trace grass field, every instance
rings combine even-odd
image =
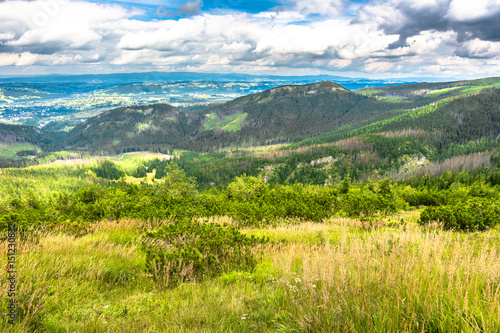
[[[60,152],[56,153],[52,153],[45,157],[45,163],[40,165],[24,168],[0,169],[0,204],[10,197],[22,196],[31,191],[37,197],[46,199],[59,193],[68,193],[76,191],[80,188],[94,184],[95,180],[88,171],[91,168],[97,166],[99,161],[103,159],[108,159],[112,161],[127,174],[131,174],[137,167],[145,161],[157,158],[162,159],[169,158],[169,156],[164,154],[147,152],[138,152],[121,154],[116,156],[94,156],[80,155],[73,152]],[[130,183],[139,183],[143,181],[143,178],[136,178],[129,176],[125,180]],[[154,173],[150,172],[148,175],[148,183],[151,183]],[[27,145],[22,149],[28,149]],[[179,154],[178,150],[173,154]]]
[[[25,332],[35,328],[40,332],[498,332],[500,328],[500,234],[498,229],[482,233],[461,233],[417,226],[418,211],[401,213],[370,224],[354,219],[330,219],[320,223],[294,221],[274,228],[244,229],[245,234],[270,235],[272,243],[255,248],[258,264],[253,272],[230,272],[212,280],[186,282],[173,289],[161,287],[145,269],[145,255],[140,249],[140,235],[148,226],[147,222],[132,220],[108,221],[94,224],[89,234],[78,238],[62,233],[39,233],[30,239],[18,240],[18,300],[22,322],[14,328],[2,322],[2,331]],[[7,295],[6,271],[2,270],[0,276],[2,295]],[[232,222],[227,218],[211,218],[215,222]],[[6,256],[6,243],[2,242],[1,256]]]
[[[229,115],[222,119],[221,120],[217,114],[211,114],[206,116],[206,119],[204,125],[204,129],[207,130],[218,128],[222,129],[224,131],[234,132],[240,129],[242,122],[247,118],[247,113],[234,113],[236,114]]]
[[[17,158],[17,152],[25,150],[33,150],[40,151],[39,147],[36,146],[28,143],[7,143],[3,142],[5,143],[0,143],[0,159],[13,159]]]

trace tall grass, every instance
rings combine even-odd
[[[427,231],[412,226],[399,229],[377,229],[356,235],[345,233],[334,241],[321,245],[309,245],[298,243],[269,247],[264,252],[285,275],[278,282],[286,291],[287,303],[290,311],[295,314],[294,319],[297,328],[306,331],[345,331],[368,332],[422,331],[429,332],[495,332],[500,330],[500,249],[497,242],[464,240],[451,232]]]
[[[93,225],[91,234],[77,238],[61,233],[38,233],[29,239],[18,239],[19,311],[20,324],[13,326],[6,323],[6,271],[0,271],[0,286],[2,296],[0,330],[7,332],[395,332],[500,332],[500,233],[496,230],[480,233],[464,234],[433,228],[423,229],[411,221],[416,215],[405,213],[390,219],[407,221],[401,224],[383,220],[371,226],[354,219],[333,219],[320,223],[305,222],[268,229],[243,230],[247,233],[272,236],[273,243],[254,249],[260,263],[253,272],[230,272],[205,282],[185,283],[179,287],[168,289],[157,285],[145,269],[144,253],[139,250],[141,232],[151,226],[136,220],[107,221]],[[6,243],[1,243],[0,256],[6,256]]]

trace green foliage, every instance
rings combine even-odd
[[[252,247],[258,243],[265,243],[267,239],[252,236],[248,237],[241,233],[234,227],[212,223],[193,222],[184,220],[165,225],[155,230],[146,232],[143,238],[143,248],[146,253],[146,265],[149,272],[158,280],[162,281],[171,286],[183,281],[198,280],[209,278],[234,270],[245,271],[250,271],[255,267],[256,261],[251,251]]]
[[[470,231],[483,230],[495,227],[498,223],[500,219],[500,207],[490,201],[483,199],[473,199],[461,204],[451,206],[429,207],[425,208],[421,215],[420,222],[422,225],[434,221],[443,222],[446,229],[453,229]]]
[[[248,176],[244,175],[240,177],[236,177],[234,181],[228,185],[227,189],[228,191],[229,198],[241,202],[254,200],[260,197],[265,193],[268,188],[262,179]]]
[[[343,179],[341,184],[340,193],[345,194],[347,194],[349,191],[351,183],[350,185],[350,183],[351,181],[349,173],[350,173],[351,165],[349,164],[347,172]]]
[[[215,114],[211,114],[207,115],[204,124],[204,130],[212,130],[218,128],[225,131],[234,132],[241,128],[241,123],[245,120],[248,115],[247,113],[237,113],[228,115],[221,119],[220,119],[219,115]]]
[[[97,166],[91,169],[94,173],[95,171],[96,176],[101,178],[113,180],[117,180],[124,176],[124,173],[120,170],[118,168],[115,163],[109,160],[105,159],[105,160],[100,161]]]
[[[144,165],[140,165],[132,175],[133,177],[138,178],[142,178],[147,176],[147,171]],[[159,178],[158,176],[157,178]]]
[[[406,208],[407,204],[396,193],[389,179],[385,179],[378,183],[378,190],[375,188],[373,183],[371,183],[365,187],[356,187],[347,192],[343,196],[339,196],[335,202],[335,210],[350,217],[359,217],[368,218],[376,216],[378,212],[385,214],[394,213],[401,209]],[[341,194],[343,189],[343,185],[341,185]]]
[[[175,164],[169,164],[165,167],[164,172],[167,175],[163,177],[164,181],[163,185],[159,188],[162,195],[166,195],[174,198],[185,197],[192,197],[197,194],[196,187],[196,182],[195,178],[186,176],[186,173]]]

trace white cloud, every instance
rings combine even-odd
[[[65,0],[45,0],[23,1],[0,1],[0,66],[89,66],[97,64],[106,68],[125,68],[130,71],[136,66],[152,70],[261,71],[288,72],[340,71],[366,73],[435,71],[440,66],[448,71],[468,69],[472,70],[483,62],[491,71],[491,75],[500,74],[497,66],[500,52],[499,42],[479,34],[460,41],[469,32],[465,29],[455,29],[455,22],[477,20],[500,8],[500,0],[476,0],[478,6],[468,7],[467,2],[459,0],[372,0],[365,6],[357,6],[356,18],[343,16],[347,0],[288,0],[284,11],[253,14],[229,11],[206,13],[176,20],[139,20],[135,17],[143,12],[115,5]],[[440,16],[443,21],[426,28],[426,20],[433,24]],[[190,1],[201,6],[201,1]],[[466,63],[457,65],[462,58]]]
[[[442,32],[430,31],[422,31],[417,35],[409,37],[406,40],[407,45],[403,47],[385,51],[386,54],[392,56],[422,55],[428,54],[432,54],[439,48],[448,43],[452,43],[456,38],[456,33],[452,31]]]
[[[460,54],[462,52],[464,56],[468,57],[477,58],[488,58],[498,56],[500,56],[500,42],[495,42],[483,41],[479,39],[474,39],[463,44],[458,53]]]
[[[366,72],[377,73],[387,72],[388,71],[394,67],[394,64],[386,61],[367,61],[364,67],[364,68]]]
[[[453,20],[460,21],[472,21],[486,17],[491,17],[500,14],[500,0],[452,0],[450,4],[449,9],[447,16]]]
[[[75,2],[64,0],[40,0],[31,2],[19,1],[0,2],[0,21],[7,22],[7,26],[16,26],[10,33],[20,35],[17,39],[9,41],[7,45],[28,48],[34,46],[40,48],[58,47],[64,49],[82,48],[93,42],[99,41],[102,37],[99,30],[102,24],[125,19],[138,13],[137,11],[130,12],[119,6],[113,5],[102,5],[84,2]]]
[[[14,38],[15,36],[14,34],[10,32],[5,32],[7,33],[0,33],[0,40],[5,40],[3,41],[9,40]]]
[[[343,11],[346,5],[347,1],[343,0],[294,0],[295,4],[294,9],[302,13],[307,14],[320,14],[330,16],[336,16],[340,15]]]
[[[19,66],[27,66],[32,65],[41,60],[46,60],[50,58],[48,56],[32,54],[28,52],[24,52],[20,54],[10,53],[0,53],[0,66],[8,66],[12,65]]]

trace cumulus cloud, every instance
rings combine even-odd
[[[479,39],[475,39],[462,44],[457,50],[455,54],[456,55],[463,58],[491,58],[500,55],[500,42],[495,42],[483,41]]]
[[[315,71],[342,71],[368,74],[413,72],[418,73],[434,73],[439,69],[461,72],[482,64],[493,73],[498,73],[500,52],[500,0],[475,0],[473,8],[467,0],[373,0],[357,7],[354,18],[350,8],[349,16],[345,14],[348,2],[344,0],[283,0],[283,9],[252,14],[239,11],[223,11],[201,12],[202,0],[178,2],[177,19],[148,20],[138,17],[143,11],[113,4],[99,4],[82,1],[60,0],[42,0],[26,1],[14,0],[0,3],[0,66],[83,66],[98,65],[105,68],[137,68],[153,70],[258,71],[292,73]]]
[[[0,66],[8,66],[12,65],[19,66],[29,66],[40,62],[41,63],[52,58],[50,57],[41,55],[33,54],[29,52],[24,52],[19,54],[13,53],[0,53]]]
[[[500,0],[422,0],[378,0],[360,8],[358,17],[353,20],[354,23],[370,22],[374,19],[386,34],[398,34],[401,38],[390,47],[395,48],[405,46],[408,38],[417,35],[421,32],[430,30],[443,32],[452,30],[456,32],[458,41],[463,42],[477,38],[484,40],[500,41]]]
[[[5,40],[4,44],[14,50],[29,52],[36,54],[53,54],[58,52],[77,49],[86,50],[93,49],[105,36],[106,32],[101,30],[103,25],[122,20],[138,14],[138,11],[128,11],[117,5],[104,5],[82,2],[73,2],[65,0],[43,0],[30,2],[20,1],[10,1],[0,3],[0,21],[8,23],[0,27],[0,33],[10,37]]]
[[[293,9],[306,14],[319,14],[329,16],[336,16],[340,15],[343,11],[348,1],[344,0],[294,0],[294,5]]]
[[[159,6],[156,12],[156,16],[161,17],[170,17],[178,15],[196,15],[201,13],[201,9],[204,3],[200,0],[192,0],[194,1],[189,1],[181,5],[176,11],[172,10],[166,10],[166,6]]]
[[[500,13],[500,1],[496,0],[476,0],[472,1],[468,0],[452,0],[449,6],[447,15],[451,20],[464,22],[479,20],[496,16]]]

